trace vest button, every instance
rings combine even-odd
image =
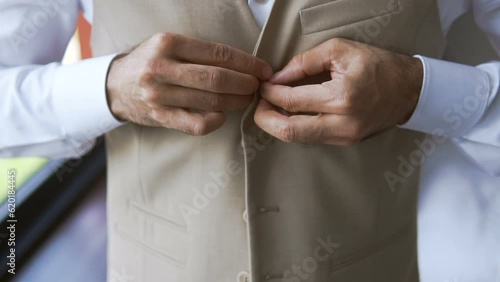
[[[244,211],[242,216],[244,221],[247,223],[248,223],[248,213],[246,209],[245,211]]]
[[[239,273],[237,278],[237,282],[249,282],[249,273],[245,271]]]

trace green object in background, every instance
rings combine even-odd
[[[14,169],[16,170],[16,189],[19,189],[30,177],[44,166],[47,162],[47,160],[42,158],[14,158],[12,159],[0,159],[0,203],[3,203],[7,196],[8,178],[8,174],[9,170]]]

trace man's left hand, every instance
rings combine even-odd
[[[254,118],[257,125],[270,134],[286,142],[341,145],[352,145],[366,138],[399,124],[405,123],[411,116],[417,105],[423,81],[423,67],[419,59],[385,50],[368,45],[344,39],[332,39],[310,50],[295,56],[287,66],[261,87],[262,100],[258,106]],[[290,85],[303,79],[329,71],[332,79],[321,84],[306,85],[294,87]]]

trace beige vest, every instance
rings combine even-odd
[[[416,211],[418,172],[406,177],[392,190],[386,179],[387,172],[398,174],[398,166],[416,149],[415,140],[424,139],[423,135],[396,128],[351,147],[286,144],[272,138],[257,128],[252,120],[255,103],[246,111],[229,114],[224,127],[206,137],[193,137],[173,130],[143,127],[130,123],[107,134],[108,162],[109,281],[168,282],[222,282],[245,281],[246,276],[239,272],[248,272],[253,282],[271,281],[418,282],[416,246]],[[296,54],[334,37],[349,38],[399,52],[440,57],[443,41],[436,2],[432,0],[277,0],[265,28],[261,32],[245,0],[94,0],[93,50],[97,56],[127,50],[157,32],[173,32],[224,43],[257,55],[279,70]]]

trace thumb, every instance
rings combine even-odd
[[[273,77],[269,81],[274,84],[286,85],[292,82],[303,79],[308,76],[304,71],[301,59],[297,59],[302,55],[298,55],[287,64],[283,69],[275,73]]]
[[[344,44],[339,44],[337,40],[329,40],[309,50],[297,55],[280,71],[276,73],[270,80],[271,83],[285,85],[295,81],[301,80],[307,77],[330,71],[332,64],[332,60],[341,59],[346,50]]]

